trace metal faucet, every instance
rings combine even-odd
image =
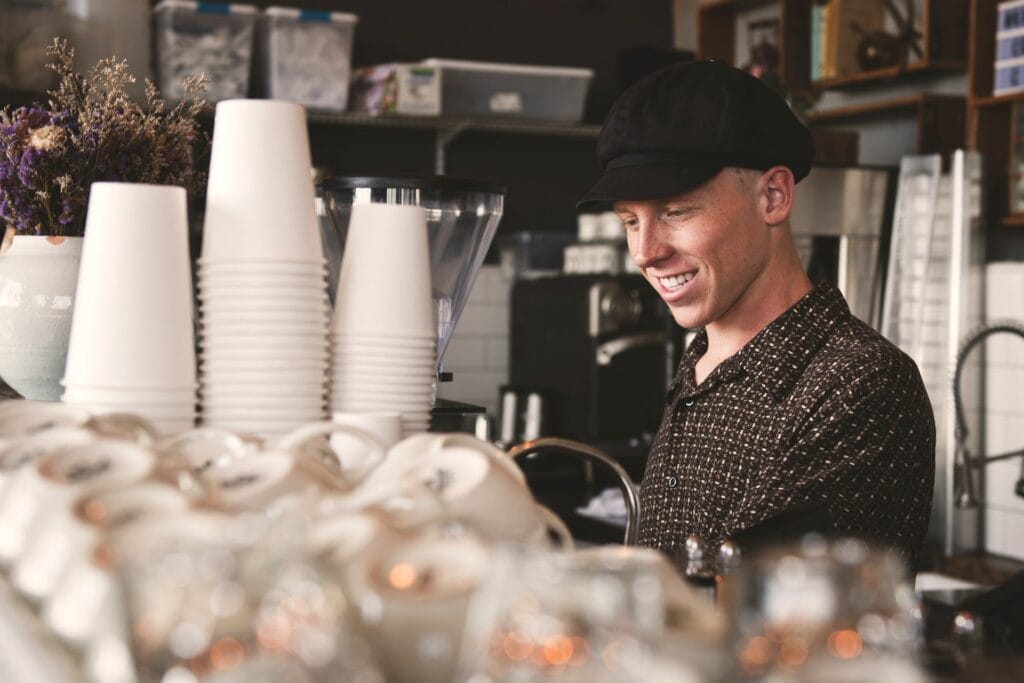
[[[508,450],[508,455],[514,459],[535,457],[543,452],[557,452],[574,456],[588,462],[595,462],[611,471],[617,478],[619,487],[622,491],[627,512],[623,545],[635,545],[637,541],[640,511],[639,500],[636,488],[628,474],[621,465],[604,452],[587,444],[567,439],[554,437],[543,437],[521,443]]]
[[[955,409],[955,463],[960,474],[955,493],[957,508],[974,508],[978,506],[978,500],[975,488],[973,469],[981,469],[990,463],[1017,457],[1024,457],[1024,448],[995,455],[972,455],[966,443],[968,432],[963,404],[960,394],[961,375],[968,353],[989,336],[1002,332],[1014,334],[1024,339],[1024,326],[1014,321],[1000,321],[980,327],[964,342],[958,352],[953,380],[953,397]],[[1015,487],[1016,494],[1024,497],[1024,472]]]

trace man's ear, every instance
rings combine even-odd
[[[769,225],[777,225],[787,220],[791,211],[794,188],[794,178],[790,168],[783,166],[775,166],[765,171],[761,177],[760,182],[759,206],[765,223]]]

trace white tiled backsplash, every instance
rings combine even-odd
[[[438,397],[483,406],[493,419],[497,416],[499,386],[507,383],[510,324],[509,314],[511,282],[503,276],[498,265],[486,265],[481,268],[443,359],[443,370],[452,373],[453,381],[438,384]]]
[[[984,342],[985,361],[985,454],[996,454],[1024,447],[1024,340],[1012,334],[994,334]],[[1024,559],[1024,499],[1015,495],[1014,487],[1022,473],[1022,460],[1016,458],[989,464],[985,470],[985,548],[991,553]],[[1024,262],[992,262],[986,268],[986,322],[991,323],[1000,320],[1013,320],[1024,327]]]

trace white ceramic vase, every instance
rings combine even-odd
[[[10,387],[28,399],[58,401],[61,393],[60,381],[64,373],[82,243],[82,238],[28,235],[18,235],[13,238],[10,248],[0,254],[0,376]]]

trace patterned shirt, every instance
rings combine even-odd
[[[668,403],[648,461],[641,488],[640,544],[672,552],[682,546],[688,533],[700,535],[713,553],[721,539],[800,507],[828,509],[835,532],[852,534],[895,548],[914,568],[923,544],[929,518],[934,479],[934,416],[916,363],[877,332],[853,316],[837,288],[819,285],[755,336],[741,350],[715,368],[699,386],[695,383],[694,366],[707,349],[706,332],[700,331],[684,355],[668,395]]]

